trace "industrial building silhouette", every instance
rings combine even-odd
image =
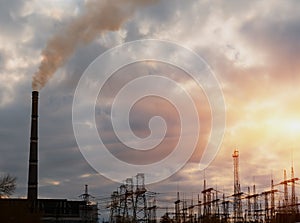
[[[29,159],[28,178],[27,199],[0,199],[0,211],[1,209],[0,222],[3,223],[59,223],[94,223],[98,222],[98,213],[97,204],[89,201],[88,197],[87,184],[86,186],[83,200],[79,201],[72,201],[65,199],[39,199],[38,196],[38,98],[39,94],[38,91],[32,91],[32,109],[31,122],[30,145]]]

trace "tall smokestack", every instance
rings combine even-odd
[[[32,106],[31,127],[30,146],[29,163],[28,182],[28,186],[27,199],[30,200],[37,200],[38,196],[38,98],[39,92],[37,91],[33,91],[32,94]]]

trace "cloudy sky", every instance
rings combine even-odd
[[[300,157],[299,147],[300,127],[300,75],[300,17],[299,12],[300,2],[296,0],[285,1],[267,0],[247,1],[234,0],[222,1],[190,0],[186,1],[174,0],[148,1],[112,1],[111,5],[105,1],[93,2],[78,0],[33,0],[23,1],[17,0],[7,1],[1,0],[0,5],[0,136],[1,144],[0,173],[9,173],[18,178],[15,197],[25,197],[26,193],[31,103],[32,79],[39,69],[41,61],[45,61],[45,51],[49,45],[61,50],[52,58],[60,58],[54,63],[53,76],[40,91],[39,122],[39,197],[63,197],[74,199],[83,192],[84,184],[88,184],[93,195],[97,197],[108,197],[111,191],[119,186],[96,172],[83,157],[76,143],[72,125],[72,106],[75,90],[82,75],[91,62],[108,49],[126,42],[148,38],[171,41],[193,50],[204,59],[214,72],[219,81],[224,96],[226,107],[226,127],[224,137],[218,155],[205,172],[208,184],[232,194],[233,177],[232,152],[236,147],[240,152],[240,173],[242,190],[256,182],[260,191],[268,189],[272,175],[276,184],[283,178],[283,169],[288,169],[288,177],[293,157],[296,176],[300,167],[298,161]],[[150,190],[161,192],[178,190],[188,193],[199,193],[202,189],[204,172],[199,170],[198,164],[209,135],[212,119],[207,99],[201,90],[194,91],[195,87],[184,72],[176,67],[165,64],[140,63],[126,67],[116,72],[106,84],[98,98],[96,109],[97,127],[103,140],[111,152],[117,157],[130,163],[139,164],[154,162],[170,153],[178,138],[179,130],[178,114],[171,104],[158,98],[149,98],[139,102],[133,108],[130,118],[134,133],[140,137],[146,137],[149,133],[148,122],[151,117],[158,115],[164,118],[167,125],[166,139],[146,156],[137,151],[124,150],[124,145],[119,143],[109,122],[110,106],[118,90],[129,81],[137,77],[152,74],[162,74],[186,86],[195,101],[201,124],[201,130],[197,149],[185,167],[169,178],[159,183],[148,186]],[[84,18],[89,29],[77,29],[81,24],[77,18]],[[53,44],[57,39],[61,40],[61,45]],[[106,168],[114,169],[113,164],[109,163]]]

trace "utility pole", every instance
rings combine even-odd
[[[180,223],[181,222],[180,219],[180,201],[181,203],[179,193],[177,190],[177,200],[175,202],[175,217],[176,223]]]

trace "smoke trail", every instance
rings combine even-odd
[[[63,31],[53,36],[48,42],[45,49],[42,52],[42,60],[38,70],[33,77],[32,86],[33,90],[40,90],[48,81],[53,75],[59,67],[63,66],[78,46],[86,44],[92,41],[101,34],[106,31],[114,31],[120,29],[121,25],[129,19],[133,14],[137,7],[143,6],[159,1],[157,0],[91,0],[86,3],[86,8],[82,15],[81,15],[70,23]]]

